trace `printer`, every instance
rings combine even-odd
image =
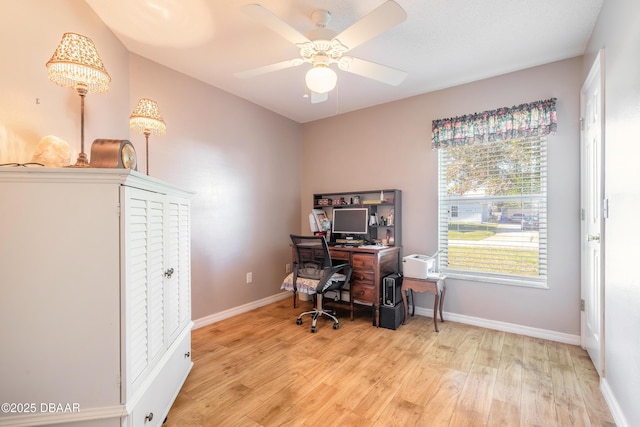
[[[403,276],[408,277],[420,279],[435,278],[441,277],[435,270],[435,259],[440,250],[431,256],[418,254],[414,254],[403,257]]]

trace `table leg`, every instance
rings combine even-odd
[[[440,298],[437,292],[436,293],[434,299],[434,303],[433,316],[435,331],[439,332],[437,321],[438,308],[439,306]]]
[[[406,324],[407,319],[408,315],[408,301],[407,294],[409,290],[403,290],[405,291],[401,291],[403,303],[404,305],[404,319],[402,324]]]
[[[412,308],[411,318],[415,316],[415,306],[416,308],[415,299],[414,291],[413,289],[409,289]]]
[[[440,299],[439,307],[440,317],[441,321],[444,322],[443,315],[443,304],[446,291],[446,288],[443,287]]]

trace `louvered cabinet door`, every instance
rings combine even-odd
[[[172,343],[184,328],[191,321],[190,286],[190,203],[188,199],[173,197],[167,197],[166,207],[165,262],[165,325],[168,345]]]
[[[165,289],[164,285],[165,243],[165,195],[128,187],[123,187],[124,195],[124,224],[123,237],[125,250],[124,269],[125,342],[127,395],[130,396],[144,380],[153,366],[166,349],[164,311]]]

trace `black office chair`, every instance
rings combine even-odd
[[[324,315],[334,320],[333,329],[339,329],[339,321],[333,313],[323,309],[323,298],[326,293],[332,291],[338,291],[351,279],[352,267],[348,264],[333,265],[327,243],[324,236],[306,236],[290,235],[294,247],[296,259],[293,265],[293,280],[294,292],[299,289],[297,285],[298,278],[306,279],[305,282],[315,284],[315,295],[316,305],[313,310],[301,313],[296,320],[296,324],[302,324],[302,317],[306,315],[312,315],[312,321],[311,332],[316,332],[316,322],[320,316]]]

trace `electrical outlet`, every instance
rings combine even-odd
[[[285,273],[287,274],[291,273],[291,265],[290,263],[286,263],[285,266]]]
[[[252,272],[248,272],[246,275],[246,283],[252,283]]]

